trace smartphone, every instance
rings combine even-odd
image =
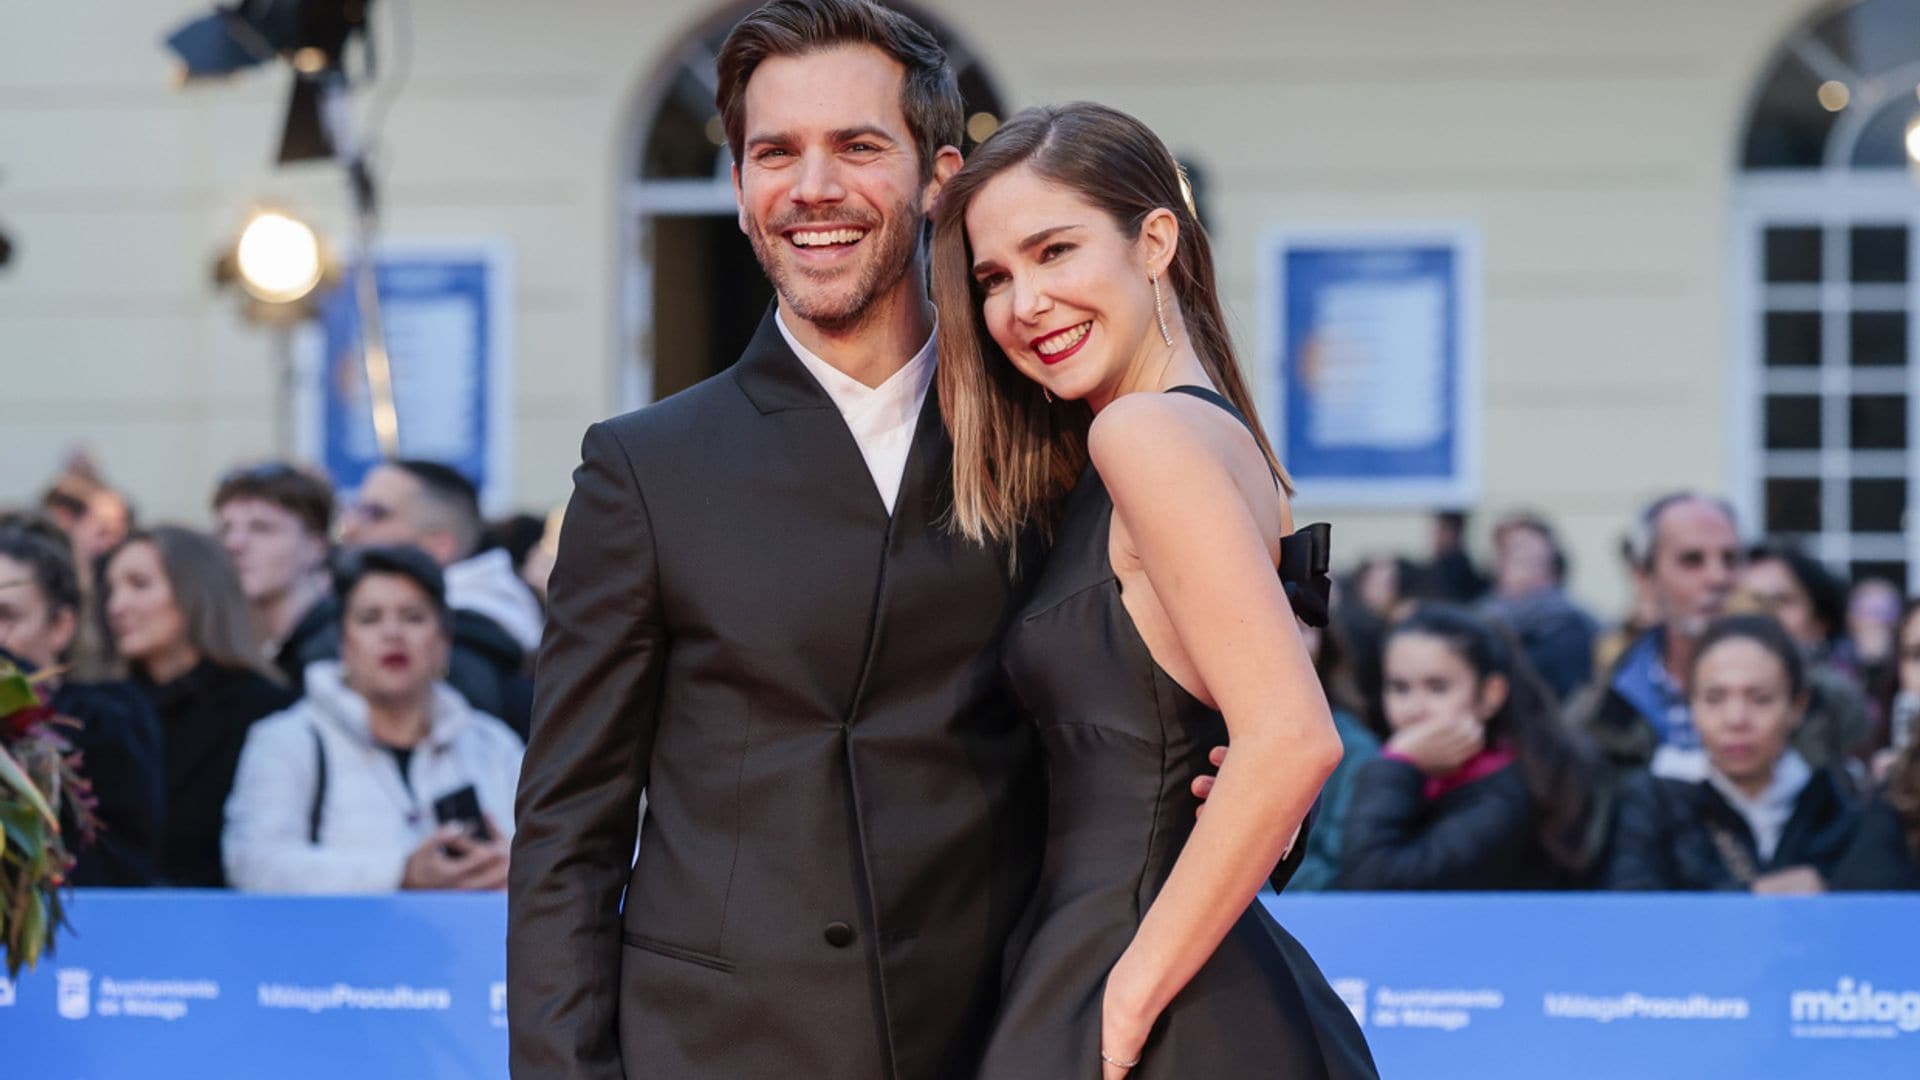
[[[487,843],[494,839],[480,808],[474,785],[468,784],[433,801],[433,809],[436,820],[439,824],[460,824],[476,842]]]

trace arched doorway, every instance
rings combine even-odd
[[[1748,517],[1769,536],[1789,540],[1854,579],[1886,577],[1905,591],[1920,560],[1920,531],[1907,528],[1920,480],[1920,356],[1920,184],[1920,0],[1855,0],[1824,5],[1792,31],[1775,53],[1751,98],[1734,191],[1732,249],[1734,490]]]
[[[759,4],[757,0],[721,9],[685,38],[641,96],[634,152],[623,187],[621,404],[628,409],[674,393],[729,366],[746,346],[773,294],[739,228],[730,177],[731,159],[715,104],[715,58],[732,25]],[[921,22],[941,40],[958,77],[968,120],[966,151],[991,132],[1005,114],[1000,95],[973,53],[937,20],[904,5],[893,5]]]

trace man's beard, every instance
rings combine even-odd
[[[914,265],[923,210],[918,198],[912,198],[895,207],[886,224],[879,228],[870,219],[850,219],[844,214],[832,216],[797,214],[782,219],[769,228],[750,218],[748,237],[758,261],[788,308],[797,316],[825,330],[842,333],[858,326],[871,315],[874,301],[894,289]],[[834,295],[827,289],[807,289],[812,276],[786,251],[785,231],[808,224],[836,224],[854,224],[869,229],[859,244],[873,244],[848,291]]]

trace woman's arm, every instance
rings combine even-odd
[[[1108,976],[1104,1011],[1106,1052],[1124,1061],[1136,1057],[1157,1017],[1206,961],[1253,900],[1341,756],[1340,742],[1257,519],[1205,429],[1181,402],[1143,393],[1118,400],[1103,411],[1090,432],[1089,449],[1157,600],[1228,728],[1231,751],[1214,784],[1206,808],[1130,945]]]

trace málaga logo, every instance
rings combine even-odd
[[[1795,990],[1790,996],[1791,1035],[1798,1038],[1890,1038],[1920,1030],[1920,991],[1876,990],[1871,982],[1841,976],[1834,990]]]
[[[91,977],[89,971],[82,969],[58,969],[56,973],[57,1007],[58,1016],[70,1020],[80,1020],[88,1017],[91,1010]]]

